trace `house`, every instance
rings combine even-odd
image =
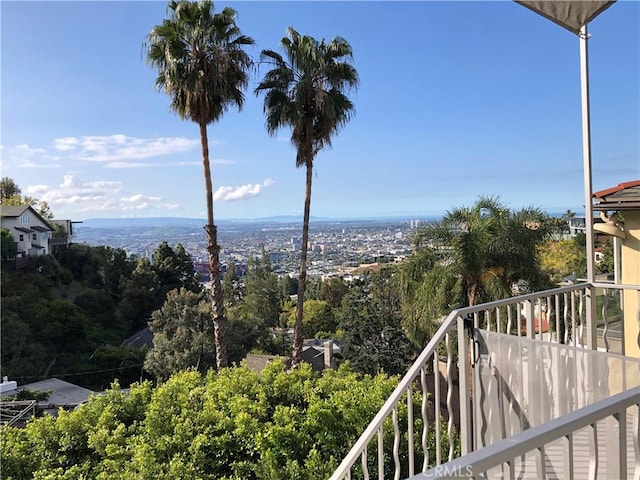
[[[600,211],[604,223],[595,225],[594,230],[612,236],[614,241],[614,263],[615,267],[614,278],[615,283],[626,285],[640,285],[640,179],[618,184],[619,185],[594,193],[594,210]],[[624,350],[626,355],[640,358],[640,331],[637,314],[639,306],[637,293],[630,290],[625,290],[624,297]],[[624,222],[618,220],[623,214]]]
[[[84,223],[80,221],[73,221],[69,219],[54,219],[47,222],[56,230],[56,235],[51,238],[49,243],[51,248],[61,246],[68,246],[72,243],[73,235],[73,224]]]
[[[55,416],[60,408],[70,410],[87,401],[91,395],[99,393],[56,378],[51,378],[24,385],[18,387],[15,381],[9,381],[5,376],[0,386],[3,399],[0,403],[0,424],[4,424],[9,426],[24,427],[26,421],[40,413],[44,413]],[[18,394],[23,391],[47,393],[45,400],[27,400],[23,401],[9,400],[7,399]]]
[[[593,280],[452,310],[336,470],[329,480],[353,478],[390,478],[420,480],[440,478],[527,479],[558,478],[637,479],[640,466],[638,423],[640,412],[640,373],[638,311],[640,288],[640,203],[631,197],[632,192],[640,193],[640,180],[594,194],[595,210],[624,211],[624,231],[613,216],[608,216],[615,239],[624,234],[619,278],[614,282]],[[622,313],[625,333],[621,351],[616,352],[611,322]],[[430,383],[428,376],[438,363],[442,381]],[[610,202],[625,196],[616,206]],[[432,399],[441,399],[438,407]],[[543,329],[538,319],[543,318]]]
[[[28,205],[10,206],[1,206],[1,227],[8,230],[12,235],[17,246],[17,258],[33,256],[50,254],[50,246],[49,242],[53,228],[33,207]]]

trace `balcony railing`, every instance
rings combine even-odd
[[[415,480],[424,479],[513,478],[533,478],[543,480],[549,478],[586,479],[607,478],[640,478],[640,463],[638,463],[638,425],[636,420],[631,432],[627,432],[628,421],[627,414],[628,410],[633,409],[632,416],[637,420],[640,406],[640,387],[636,387],[567,414],[554,421],[535,427],[476,451],[414,477]],[[598,438],[599,426],[609,420],[617,433],[607,448],[616,452],[608,455],[609,460],[605,475],[599,475],[599,451],[601,442]],[[587,452],[588,458],[583,463],[581,472],[576,464],[580,459],[577,437],[581,434],[586,438]],[[547,460],[548,454],[555,447],[566,453],[560,462],[560,468],[554,468],[553,463]],[[628,468],[627,451],[630,443],[634,446],[636,461],[632,469]],[[527,475],[526,468],[527,456],[533,456],[534,466]]]
[[[358,478],[399,479],[420,475],[453,460],[473,452],[532,431],[565,415],[596,404],[612,393],[629,391],[640,383],[640,361],[610,352],[624,353],[624,324],[622,313],[630,298],[640,305],[640,286],[586,283],[506,299],[452,311],[334,473],[330,480]],[[498,352],[488,339],[500,342],[510,339],[517,342]],[[622,379],[610,388],[608,374],[617,370],[624,371]],[[640,464],[640,447],[635,446],[632,452],[636,465]],[[640,309],[631,314],[640,325]],[[499,357],[508,363],[496,368]],[[510,360],[516,368],[509,370]],[[609,362],[618,362],[610,369]]]

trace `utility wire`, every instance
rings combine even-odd
[[[52,376],[46,377],[42,375],[26,376],[17,376],[12,378],[25,380],[25,379],[48,378],[52,378],[76,376],[88,375],[96,373],[100,373],[116,371],[125,369],[141,367],[144,364],[136,364],[127,366],[109,369],[97,370],[85,372],[72,373],[58,374]]]

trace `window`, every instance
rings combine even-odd
[[[32,241],[37,241],[37,234],[33,233],[35,234],[32,234]]]
[[[19,234],[19,241],[24,241],[24,236],[23,234]]]
[[[20,223],[23,224],[29,224],[29,216],[25,214],[20,217]]]
[[[47,233],[42,233],[41,235],[41,239],[44,240],[48,239],[47,238]]]

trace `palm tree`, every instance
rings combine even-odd
[[[526,280],[530,290],[549,287],[548,279],[541,271],[537,248],[550,236],[553,227],[545,214],[536,208],[526,208],[512,212],[493,197],[482,197],[471,207],[460,207],[446,213],[442,220],[427,225],[420,230],[414,240],[416,252],[400,270],[405,298],[405,327],[409,336],[420,344],[433,330],[432,322],[453,309],[466,305],[471,306],[484,302],[512,296],[512,285],[521,280]]]
[[[354,107],[344,91],[358,86],[358,73],[350,63],[353,59],[351,46],[342,37],[336,37],[328,43],[318,41],[310,36],[302,36],[290,26],[286,36],[280,41],[287,60],[275,51],[265,49],[261,53],[261,59],[272,67],[255,90],[256,94],[264,93],[264,110],[266,117],[266,128],[269,134],[274,135],[280,127],[291,127],[291,141],[297,150],[296,167],[306,167],[306,183],[297,307],[294,334],[293,364],[299,364],[302,352],[302,321],[304,297],[306,285],[306,267],[313,165],[316,154],[325,147],[331,145],[331,137],[352,118]]]
[[[226,8],[215,14],[212,1],[204,0],[196,2],[182,0],[168,2],[169,18],[154,27],[148,36],[145,46],[147,63],[159,71],[155,83],[158,90],[165,92],[171,99],[170,108],[182,118],[197,123],[200,131],[207,206],[207,248],[212,286],[211,294],[217,366],[220,370],[228,365],[226,343],[226,322],[220,276],[217,228],[214,223],[212,186],[207,131],[207,125],[219,120],[231,105],[241,109],[244,101],[243,89],[248,85],[248,73],[252,65],[252,59],[244,50],[245,46],[254,44],[253,38],[242,35],[236,23],[237,12],[231,8]]]

